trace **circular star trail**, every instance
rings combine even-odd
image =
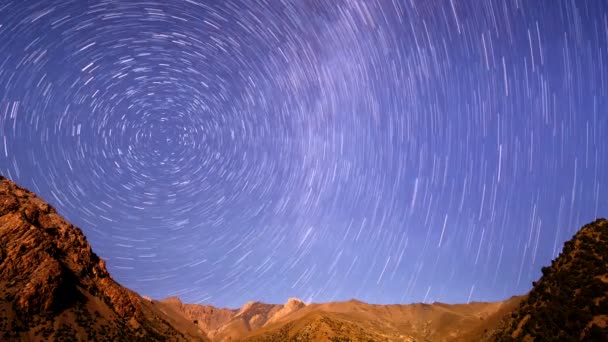
[[[322,0],[290,1],[158,1],[37,1],[0,1],[0,172],[41,195],[69,220],[82,229],[115,278],[124,285],[151,297],[179,296],[185,301],[235,307],[252,300],[280,303],[293,296],[309,301],[345,300],[353,297],[376,303],[493,300],[524,293],[579,226],[608,212],[607,192],[608,6],[600,1],[326,1]]]

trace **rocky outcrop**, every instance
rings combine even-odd
[[[204,335],[193,330],[184,333],[173,327],[152,305],[133,292],[116,283],[109,274],[103,261],[94,253],[81,230],[67,222],[48,204],[31,192],[4,178],[0,178],[0,340],[42,340],[54,338],[101,339],[182,340],[203,339]]]
[[[594,222],[584,226],[571,240],[565,243],[563,250],[550,266],[542,268],[542,277],[533,284],[533,288],[528,295],[504,322],[490,340],[495,341],[608,341],[608,220],[599,219]]]
[[[265,325],[270,324],[276,322],[289,315],[305,307],[307,305],[300,300],[296,298],[289,298],[286,304],[279,310],[273,315],[268,319]]]

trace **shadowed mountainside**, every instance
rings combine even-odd
[[[563,250],[550,266],[542,268],[542,277],[534,285],[528,296],[503,324],[492,339],[498,341],[608,341],[608,220],[599,219],[594,222],[586,225],[569,241],[565,243]]]
[[[92,250],[81,230],[67,222],[50,206],[31,192],[18,186],[6,178],[0,177],[0,341],[90,340],[103,341],[198,340],[203,341],[207,338],[195,325],[178,315],[170,317],[159,310],[153,304],[115,282],[108,273],[104,262]]]

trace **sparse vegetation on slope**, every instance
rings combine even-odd
[[[534,285],[528,296],[494,336],[496,341],[516,341],[525,340],[548,341],[608,341],[608,221],[600,219],[583,227],[570,241],[566,242],[561,254],[552,262],[551,266],[542,268],[542,277]]]

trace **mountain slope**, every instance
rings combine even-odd
[[[599,219],[594,222],[584,226],[571,240],[565,243],[562,253],[552,262],[551,266],[542,268],[542,277],[534,285],[528,296],[494,335],[493,340],[500,341],[580,341],[608,341],[608,220]]]
[[[82,232],[59,216],[54,209],[31,192],[18,186],[4,177],[0,177],[0,340],[68,340],[72,341],[85,340],[117,341],[134,340],[150,341],[159,340],[206,340],[205,335],[193,324],[180,317],[169,317],[155,307],[153,303],[122,287],[111,278],[103,261],[93,252]]]
[[[268,325],[252,333],[245,338],[246,341],[284,341],[288,340],[311,341],[422,341],[426,340],[439,341],[467,341],[478,340],[488,327],[492,328],[502,317],[516,307],[522,297],[514,297],[506,301],[494,303],[474,303],[458,305],[451,305],[439,303],[429,304],[385,305],[368,304],[355,300],[340,302],[317,304],[311,304]]]
[[[472,341],[479,340],[495,328],[498,323],[519,304],[523,297],[514,297],[503,302],[449,305],[440,303],[399,305],[374,305],[355,300],[340,302],[307,305],[296,299],[291,299],[284,305],[277,305],[252,302],[246,304],[240,310],[216,309],[212,307],[193,304],[184,304],[175,297],[161,301],[158,305],[167,305],[168,309],[179,313],[190,320],[196,320],[200,327],[210,327],[206,332],[214,341],[284,341],[289,340],[312,341],[411,341],[418,340],[449,341]],[[201,321],[214,323],[201,325]]]
[[[180,299],[176,297],[172,297],[158,301],[153,301],[162,311],[172,316],[180,316],[189,321],[191,321],[195,324],[211,338],[214,340],[217,333],[223,327],[237,314],[239,310],[235,310],[222,308],[216,308],[210,305],[188,304],[182,303]]]
[[[291,297],[285,305],[273,304],[268,304],[257,302],[248,302],[242,308],[235,310],[214,307],[209,305],[187,304],[182,303],[179,298],[173,297],[157,302],[158,306],[180,315],[186,319],[194,322],[214,341],[237,341],[252,332],[266,325],[300,309],[306,306],[302,301]]]

